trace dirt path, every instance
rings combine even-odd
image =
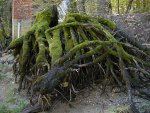
[[[95,87],[94,89],[88,88],[85,89],[78,94],[74,102],[71,102],[72,108],[68,103],[64,103],[58,102],[52,107],[51,113],[129,113],[127,112],[128,110],[127,98],[126,94],[122,93],[116,93],[110,92],[109,86],[107,89],[106,93],[102,95],[101,94],[102,91],[101,91],[99,87]],[[134,102],[138,103],[136,104],[137,108],[142,112],[140,113],[150,113],[150,101],[145,100],[137,97],[134,97]]]
[[[18,112],[22,110],[20,109],[22,109],[29,103],[24,92],[21,92],[21,94],[18,94],[17,87],[18,87],[14,80],[14,76],[12,70],[12,65],[13,61],[12,63],[13,58],[12,55],[5,55],[4,57],[0,57],[0,113],[20,113]]]

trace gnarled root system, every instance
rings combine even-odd
[[[149,48],[144,47],[135,42],[129,37],[125,34],[117,31],[118,29],[114,23],[103,18],[94,18],[90,16],[76,13],[72,13],[67,15],[63,23],[58,24],[57,20],[57,12],[54,7],[38,14],[34,23],[31,29],[23,36],[12,41],[8,48],[14,50],[14,54],[16,57],[16,61],[14,65],[14,70],[16,77],[19,77],[19,91],[23,88],[28,88],[28,91],[33,93],[37,92],[41,95],[39,100],[48,104],[52,97],[56,94],[69,92],[76,93],[75,88],[79,88],[93,82],[95,83],[99,81],[105,81],[105,79],[110,79],[109,84],[118,84],[122,89],[125,84],[128,93],[129,101],[132,111],[138,113],[138,111],[135,107],[132,98],[133,89],[136,89],[140,93],[139,89],[149,85],[150,77],[150,73],[149,69],[150,65],[150,53]],[[146,96],[145,98],[150,98]]]

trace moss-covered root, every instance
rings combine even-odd
[[[128,99],[131,111],[131,112],[136,113],[140,113],[135,106],[133,100],[132,91],[130,77],[128,71],[125,69],[126,67],[122,58],[122,56],[118,51],[119,59],[119,64],[121,72],[121,73],[126,84],[126,87],[128,95]]]
[[[23,36],[19,38],[16,38],[13,40],[12,41],[9,45],[7,49],[10,50],[11,49],[15,49],[19,47],[19,48],[22,47],[23,41]]]
[[[75,20],[79,22],[83,22],[86,23],[90,21],[93,23],[100,23],[109,27],[110,29],[115,30],[117,28],[116,24],[104,18],[95,18],[85,14],[82,14],[82,15],[78,13],[71,13],[67,15],[70,16],[66,18],[73,17],[74,17]]]
[[[81,50],[81,49],[95,45],[95,46],[100,45],[110,45],[115,43],[116,42],[106,41],[95,40],[93,41],[86,41],[80,44],[79,44],[73,48],[65,55],[61,58],[56,61],[56,64],[60,64],[61,65],[67,60],[71,57],[75,55],[77,51]]]
[[[5,31],[2,19],[0,17],[0,49],[2,49],[6,48],[5,42],[5,38],[7,38],[7,35]]]
[[[73,48],[74,44],[73,43],[73,39],[72,39],[69,27],[66,27],[62,30],[64,31],[65,45],[65,51],[67,52],[71,49]]]
[[[46,36],[46,40],[47,39],[49,45],[49,49],[51,60],[51,65],[53,66],[54,65],[56,60],[60,58],[62,55],[62,46],[60,38],[60,30],[58,29],[56,30],[54,30],[50,35],[49,32]]]
[[[45,94],[51,93],[53,92],[55,87],[58,86],[63,79],[68,74],[66,73],[70,72],[70,69],[66,70],[64,70],[64,67],[54,67],[53,69],[44,75],[40,77],[39,76],[33,84],[33,92],[41,92],[39,93],[44,95]]]
[[[37,70],[37,67],[40,66],[47,64],[47,59],[45,54],[48,53],[49,53],[48,46],[45,34],[45,31],[51,27],[52,27],[58,24],[57,9],[56,7],[51,7],[39,13],[36,17],[36,19],[31,28],[26,34],[19,38],[17,38],[12,41],[7,49],[7,50],[11,49],[15,50],[15,54],[19,56],[18,59],[19,68],[18,70],[20,71],[17,71],[20,76],[20,84],[19,89],[21,89],[22,85],[22,83],[25,79],[26,75],[28,75],[33,74],[34,70]],[[32,68],[32,69],[29,68],[33,67]]]

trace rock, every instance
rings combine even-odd
[[[3,56],[0,58],[0,64],[9,64],[7,65],[12,64],[13,64],[14,60],[14,56],[11,54],[5,54],[7,53],[1,55]]]
[[[14,56],[12,54],[10,57],[9,56],[7,60],[8,64],[12,64],[14,61]]]
[[[0,59],[0,64],[4,64],[5,62],[4,61]]]

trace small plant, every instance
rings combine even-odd
[[[108,108],[108,112],[113,113],[129,113],[129,105],[122,105],[118,106],[114,106],[109,109]]]

